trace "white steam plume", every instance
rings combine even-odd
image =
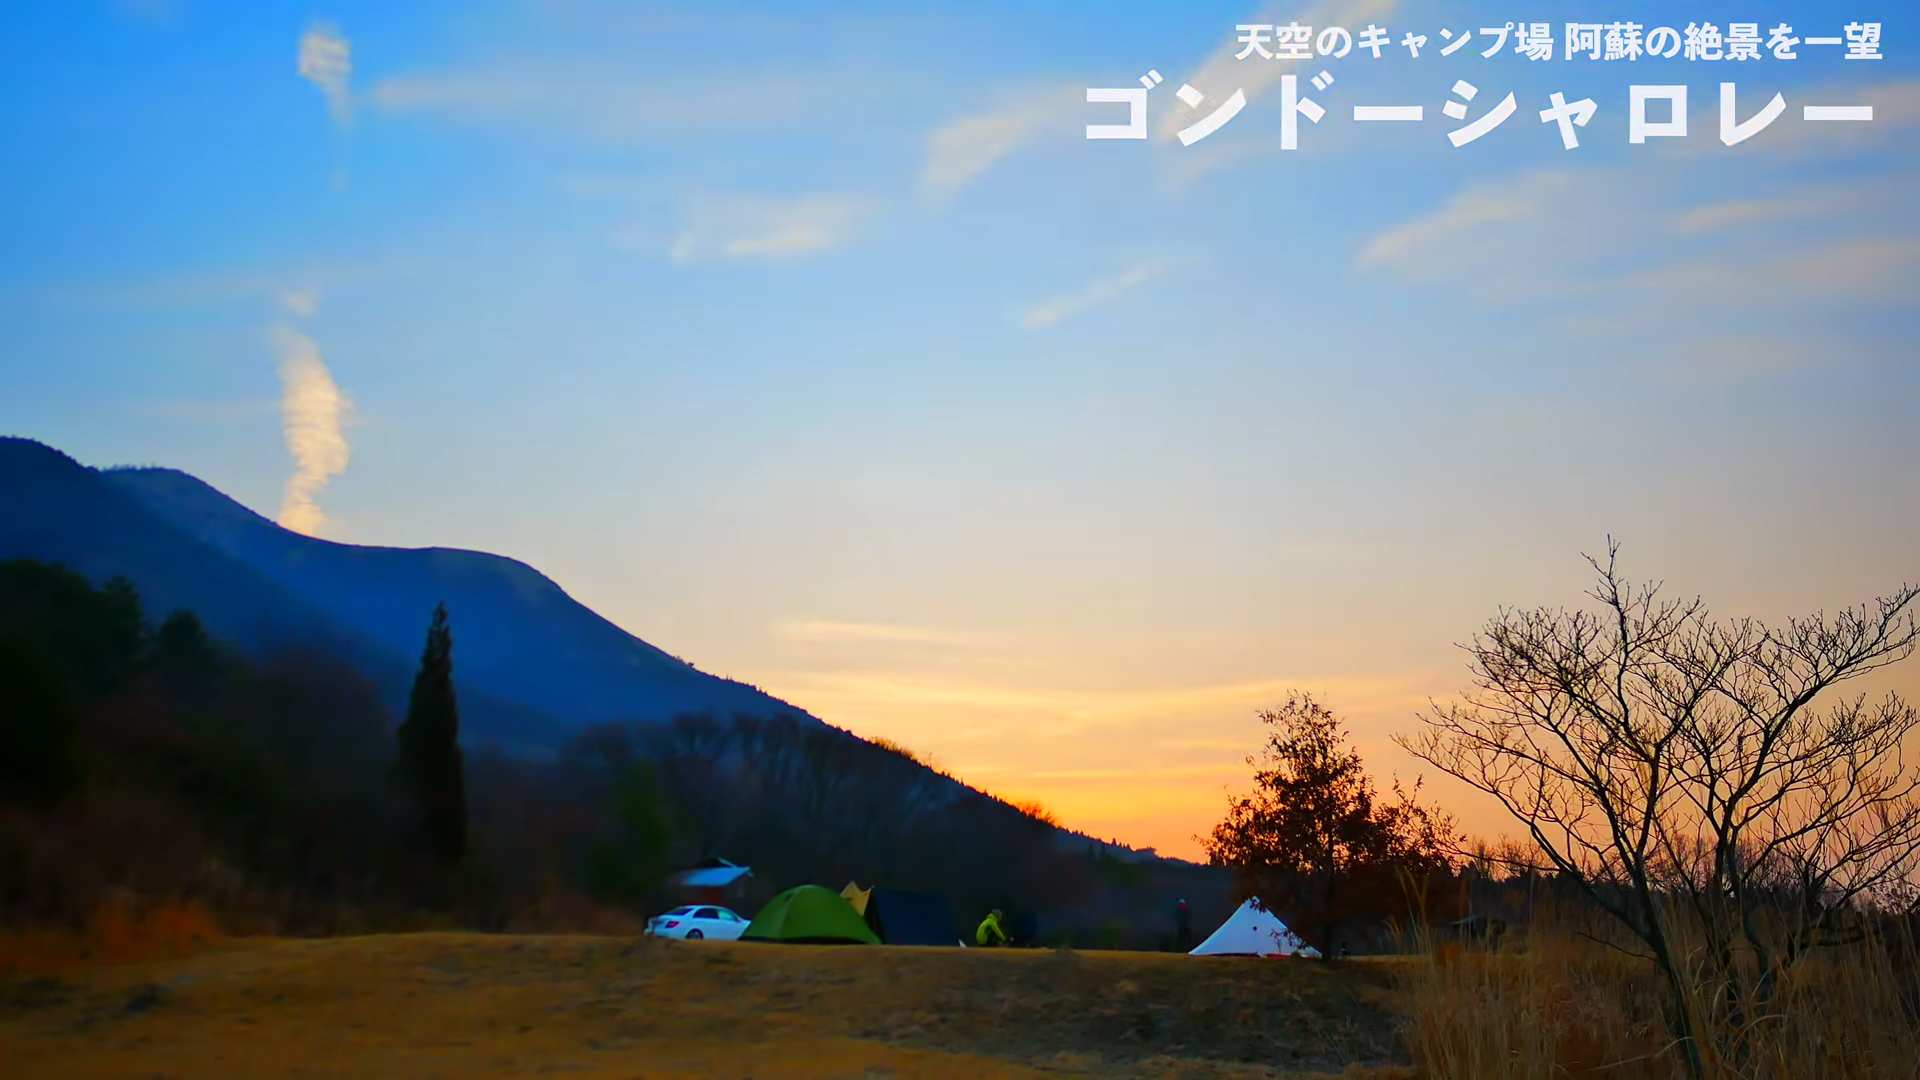
[[[279,358],[283,384],[282,407],[284,437],[296,469],[286,484],[278,521],[284,528],[317,537],[330,523],[315,500],[331,478],[345,471],[351,451],[343,430],[352,418],[352,403],[339,389],[323,361],[315,339],[286,322],[273,327],[272,336]],[[311,293],[289,295],[287,308],[297,314],[311,314],[315,302]]]

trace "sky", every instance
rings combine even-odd
[[[1381,780],[1421,772],[1388,739],[1465,685],[1462,643],[1503,607],[1580,604],[1591,577],[1581,557],[1619,539],[1625,571],[1735,614],[1776,618],[1851,605],[1920,578],[1920,303],[1920,20],[1902,3],[1551,2],[718,4],[489,0],[397,4],[78,0],[11,11],[0,77],[0,431],[42,439],[89,463],[182,467],[289,527],[351,543],[475,548],[523,559],[629,631],[707,670],[752,682],[856,733],[895,739],[997,795],[1042,801],[1070,827],[1191,858],[1262,739],[1256,713],[1297,687],[1336,709]],[[1845,21],[1881,24],[1880,61],[1801,42],[1795,59],[1565,58],[1565,22],[1585,19],[1841,37]],[[1381,54],[1237,60],[1241,24],[1387,29]],[[1686,86],[1687,134],[1630,142],[1630,85]],[[1087,102],[1089,88],[1137,89],[1150,71],[1145,139],[1087,139],[1087,125],[1127,123],[1128,105]],[[1484,804],[1429,775],[1431,789],[1477,834],[1510,829]],[[1720,138],[1724,81],[1743,124],[1781,94],[1785,111],[1735,146]],[[1492,33],[1514,20],[1549,23],[1554,55],[1535,61]],[[1556,91],[1595,110],[1570,150],[1543,111]],[[1325,111],[1284,148],[1284,76]],[[1245,108],[1191,146],[1176,136],[1238,93]],[[1460,147],[1448,139],[1512,93],[1513,115]],[[1421,105],[1421,122],[1356,122],[1355,106]],[[1861,106],[1871,121],[1808,121],[1804,106]]]

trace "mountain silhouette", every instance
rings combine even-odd
[[[151,620],[180,609],[194,611],[215,637],[255,655],[293,648],[324,651],[345,658],[380,688],[398,712],[404,706],[435,603],[446,602],[452,619],[463,742],[540,756],[558,750],[587,726],[610,721],[663,722],[688,714],[820,720],[756,688],[703,672],[622,630],[567,595],[557,584],[523,563],[497,555],[447,548],[402,549],[334,543],[285,530],[188,473],[165,468],[91,468],[36,440],[0,436],[0,559],[29,558],[64,564],[97,583],[118,575],[135,583]],[[1130,862],[1166,862],[1155,854],[1059,828],[1053,835],[1061,847]],[[920,767],[935,776],[944,801],[982,794],[955,778]]]
[[[528,565],[501,556],[447,548],[405,549],[334,543],[285,530],[187,473],[163,468],[91,469],[32,439],[0,438],[0,558],[26,557],[61,562],[97,581],[119,574],[134,582],[156,616],[182,607],[196,612],[215,635],[251,651],[307,646],[345,653],[379,682],[405,688],[435,603],[445,602],[453,619],[456,673],[468,741],[485,740],[525,749],[554,748],[585,726],[606,721],[663,721],[689,713],[808,716],[805,712],[745,684],[703,673],[598,616]]]

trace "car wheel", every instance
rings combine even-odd
[[[696,940],[703,939],[704,935],[702,931],[698,929],[691,929],[686,932],[685,938],[688,940]]]

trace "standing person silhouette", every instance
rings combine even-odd
[[[1190,911],[1187,903],[1183,898],[1178,901],[1175,911],[1176,935],[1178,945],[1181,951],[1190,951],[1194,946]]]

